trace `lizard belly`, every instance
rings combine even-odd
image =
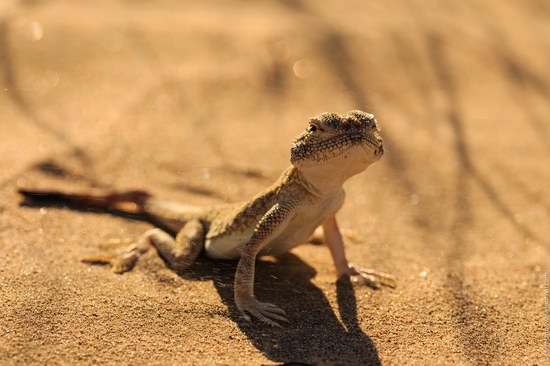
[[[259,255],[277,255],[282,254],[288,251],[298,245],[306,242],[310,237],[314,231],[324,220],[320,220],[311,225],[311,224],[296,228],[296,230],[288,231],[276,238],[270,242],[260,251]]]
[[[258,255],[278,255],[286,252],[294,247],[307,241],[313,232],[324,220],[324,218],[319,219],[314,222],[310,220],[307,221],[299,217],[291,223],[285,232],[272,240],[264,246]],[[205,244],[205,249],[207,256],[213,259],[236,259],[240,258],[242,249],[252,237],[253,229],[247,232],[228,235],[206,239]]]
[[[290,222],[283,232],[273,239],[260,251],[260,255],[276,255],[284,253],[296,246],[307,242],[317,227],[323,223],[327,218],[335,214],[341,207],[343,203],[344,196],[343,191],[336,196],[329,199],[319,201],[312,204],[306,204],[297,210],[295,218]]]
[[[328,214],[311,217],[307,213],[303,213],[295,218],[288,226],[285,231],[270,242],[260,251],[260,255],[277,255],[285,253],[296,246],[307,242],[317,227],[324,222]]]
[[[274,238],[264,246],[258,255],[278,255],[286,252],[292,248],[307,241],[313,232],[325,219],[327,215],[321,215],[316,217],[312,217],[306,212],[298,214],[294,220],[288,224],[283,233]],[[236,232],[229,235],[224,235],[212,238],[207,238],[205,242],[205,250],[208,257],[215,259],[236,259],[240,258],[242,249],[251,238],[254,232],[254,226],[243,232]]]
[[[278,255],[286,252],[292,248],[307,241],[316,228],[324,222],[326,218],[335,214],[342,205],[344,197],[343,190],[340,194],[325,200],[321,200],[314,203],[305,204],[296,211],[294,217],[287,225],[281,233],[266,243],[258,255]],[[251,225],[245,229],[222,235],[206,239],[205,244],[205,250],[208,257],[215,259],[236,259],[240,258],[242,249],[251,238],[254,232],[255,225]]]
[[[228,235],[224,235],[212,238],[207,238],[205,242],[205,249],[207,256],[213,259],[236,259],[240,258],[242,248],[250,239],[254,231],[254,227],[251,228],[243,232],[236,232]]]

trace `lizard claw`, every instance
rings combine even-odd
[[[290,323],[285,316],[286,315],[285,311],[274,305],[269,303],[263,303],[252,298],[245,300],[237,300],[237,306],[245,320],[249,322],[251,321],[250,315],[257,318],[261,321],[268,324],[272,326],[281,328],[281,325],[277,321],[285,322]],[[246,314],[248,313],[251,315]]]
[[[362,281],[366,285],[374,289],[378,289],[382,286],[393,288],[397,287],[395,277],[389,274],[372,269],[364,268],[350,264],[348,269],[350,269],[349,274],[355,282]]]

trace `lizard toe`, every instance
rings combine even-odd
[[[251,318],[248,314],[247,315],[245,311],[241,310],[240,311],[240,312],[242,316],[247,322],[251,322]]]
[[[262,306],[263,304],[264,309],[270,312],[275,313],[282,315],[286,315],[286,313],[284,310],[273,304],[267,303],[263,303]]]
[[[375,289],[378,289],[382,286],[393,288],[397,287],[396,286],[396,280],[394,276],[377,270],[364,268],[350,264],[350,268],[352,272],[352,275],[355,280],[360,280],[366,285]]]
[[[239,309],[244,318],[248,321],[250,321],[250,317],[247,313],[258,319],[263,322],[276,327],[282,327],[276,321],[276,320],[284,322],[289,323],[288,319],[283,315],[287,315],[283,310],[272,304],[260,302],[254,299],[252,299],[243,303],[239,301],[238,306]]]
[[[259,311],[258,310],[254,310],[250,313],[261,321],[275,327],[282,328],[280,324],[279,324],[275,321],[271,319],[267,316],[263,314]]]
[[[377,279],[374,276],[362,273],[358,274],[353,277],[352,278],[354,282],[360,282],[364,285],[365,285],[374,289],[379,289],[381,286]]]
[[[264,311],[265,316],[270,318],[273,319],[277,320],[290,324],[290,321],[285,317],[281,315],[275,313],[265,312]]]

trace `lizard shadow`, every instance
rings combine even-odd
[[[337,300],[341,323],[333,310],[331,304],[321,289],[314,285],[311,280],[315,277],[317,271],[291,252],[277,258],[259,259],[257,263],[255,294],[259,300],[276,304],[286,311],[290,324],[283,324],[281,328],[274,328],[255,320],[251,323],[245,321],[234,304],[233,283],[236,262],[220,262],[202,258],[193,266],[192,272],[180,273],[183,278],[201,280],[211,278],[224,304],[228,307],[229,315],[237,324],[240,329],[265,356],[276,362],[310,364],[343,364],[380,365],[377,349],[369,336],[363,332],[357,319],[356,299],[354,290],[349,279],[337,281]]]
[[[331,304],[321,289],[312,282],[316,274],[316,270],[291,252],[275,258],[271,257],[260,258],[257,262],[255,293],[259,300],[276,304],[287,312],[290,324],[283,324],[282,328],[274,328],[257,321],[249,323],[244,320],[235,305],[233,293],[233,284],[237,261],[214,261],[201,255],[189,270],[176,273],[182,278],[189,280],[213,280],[214,285],[223,303],[227,306],[230,318],[235,321],[239,328],[266,357],[276,362],[300,364],[311,364],[380,365],[377,349],[369,336],[363,332],[358,322],[355,292],[349,279],[339,280],[336,284],[338,309],[341,322],[333,311]],[[96,209],[92,210],[75,207],[57,202],[24,200],[19,205],[29,207],[68,207],[83,212],[108,212],[113,215],[140,221],[153,222],[146,217],[110,210]]]

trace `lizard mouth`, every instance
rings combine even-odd
[[[383,153],[383,146],[382,141],[378,139],[373,135],[361,133],[348,134],[350,133],[335,136],[327,140],[314,143],[299,143],[293,146],[291,153],[291,162],[303,160],[326,161],[341,155],[352,148],[362,147],[367,155],[373,154],[379,158]]]

